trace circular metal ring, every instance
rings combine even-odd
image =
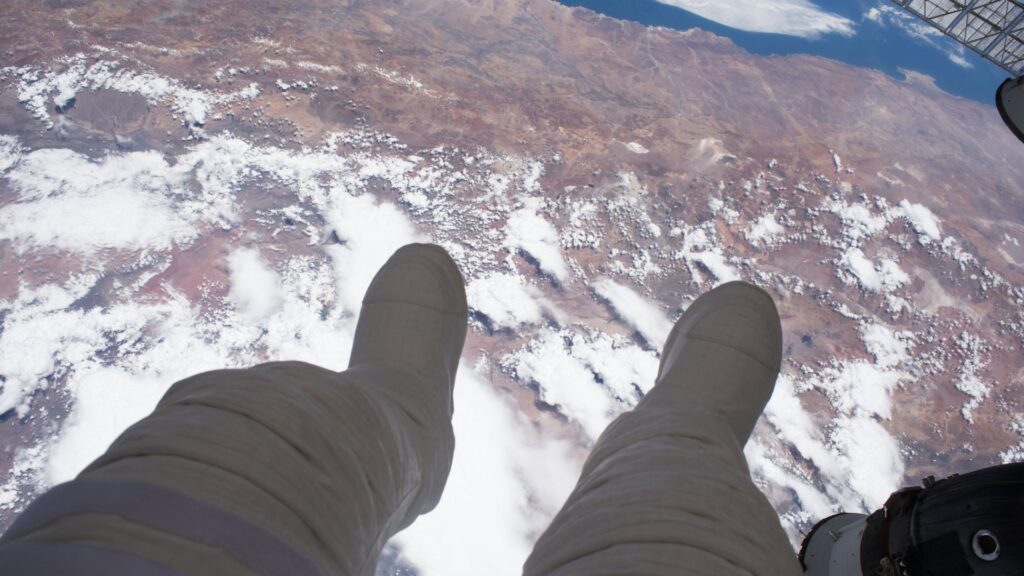
[[[975,554],[980,559],[991,562],[996,560],[999,556],[1001,549],[999,541],[993,533],[987,530],[980,530],[974,534],[972,541],[972,547]]]

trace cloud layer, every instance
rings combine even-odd
[[[942,52],[952,63],[969,70],[975,66],[966,58],[967,50],[947,37],[939,30],[904,11],[885,4],[880,4],[868,10],[864,15],[865,19],[881,26],[889,26],[897,28],[912,38],[929,45]]]
[[[721,183],[690,221],[654,211],[642,177],[626,172],[605,181],[600,194],[544,194],[544,161],[447,147],[413,151],[390,135],[362,129],[328,135],[323,145],[300,148],[262,144],[223,131],[188,143],[179,153],[28,150],[17,137],[0,135],[0,182],[12,199],[0,208],[0,243],[46,267],[47,277],[28,276],[0,305],[0,413],[11,409],[44,429],[15,454],[13,470],[0,486],[0,511],[11,512],[44,487],[73,476],[127,425],[148,412],[170,383],[197,371],[288,358],[344,369],[362,293],[379,266],[396,247],[411,241],[433,240],[449,249],[467,277],[470,306],[501,333],[473,335],[488,345],[467,350],[468,361],[487,350],[477,369],[462,367],[457,387],[455,426],[459,439],[451,481],[439,509],[395,539],[397,557],[423,575],[516,574],[532,542],[574,483],[581,455],[614,417],[634,406],[655,381],[659,348],[671,326],[668,310],[641,295],[655,293],[682,303],[713,284],[744,277],[834,316],[837,329],[857,332],[865,348],[786,370],[757,436],[747,449],[755,479],[770,492],[791,535],[834,510],[872,508],[903,479],[905,449],[888,430],[894,393],[920,373],[916,358],[925,342],[849,308],[864,292],[894,317],[908,308],[910,261],[899,256],[912,249],[973,274],[977,263],[930,208],[906,201],[894,206],[880,196],[836,194],[828,181],[780,181],[800,192],[800,214],[816,225],[800,233],[784,201],[752,214],[748,199],[764,182]],[[142,90],[127,72],[115,83],[88,79],[104,69],[91,67],[25,84],[27,109],[91,89]],[[966,332],[957,337],[965,420],[990,396],[985,343]],[[765,268],[757,259],[798,241],[822,253],[816,269],[836,276],[851,289],[823,290],[793,270]],[[766,10],[796,26],[786,9],[829,15],[808,2],[720,3],[678,2],[739,19],[769,21]],[[151,97],[194,122],[231,95],[190,98],[172,81]],[[520,411],[489,378],[537,400],[557,408],[557,423],[543,411]],[[41,403],[48,389],[69,399],[70,416]],[[693,283],[661,293],[671,273]],[[273,189],[269,204],[253,203],[253,189]],[[384,182],[388,196],[373,194],[370,180]],[[763,249],[756,259],[745,256],[751,245]],[[622,325],[612,322],[601,303],[612,309]],[[816,34],[844,29],[818,25]],[[176,284],[174,273],[196,273]]]
[[[705,18],[733,28],[751,32],[774,33],[816,39],[825,34],[838,34],[850,37],[855,34],[854,22],[840,15],[826,11],[807,0],[745,0],[731,1],[709,0],[657,0],[660,2],[687,10]]]

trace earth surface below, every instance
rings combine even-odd
[[[0,473],[0,527],[6,527],[37,493],[76,474],[128,425],[148,412],[171,383],[197,371],[292,358],[344,369],[361,295],[378,266],[400,245],[414,240],[438,242],[452,253],[466,277],[473,318],[456,391],[457,460],[442,505],[389,544],[379,573],[516,574],[531,545],[571,489],[588,448],[613,417],[631,408],[653,384],[660,347],[672,323],[699,294],[724,281],[741,278],[769,290],[779,305],[785,336],[784,368],[773,398],[746,449],[752,475],[771,499],[794,543],[816,520],[840,510],[870,511],[903,484],[1024,458],[1021,382],[1024,148],[1007,133],[993,107],[948,95],[922,74],[907,71],[903,80],[813,56],[759,57],[707,32],[646,27],[545,0],[185,1],[8,0],[0,11]]]

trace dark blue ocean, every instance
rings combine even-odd
[[[837,60],[857,66],[879,69],[898,79],[904,79],[898,68],[911,69],[934,77],[939,87],[950,93],[993,105],[996,88],[1009,74],[968,50],[962,55],[973,67],[968,69],[953,63],[940,48],[950,49],[956,44],[946,38],[936,38],[939,48],[913,37],[900,28],[892,25],[884,26],[865,18],[867,11],[874,7],[894,5],[887,0],[819,0],[814,2],[824,10],[845,16],[854,22],[857,32],[852,38],[831,33],[814,40],[779,34],[745,32],[724,26],[681,9],[651,0],[560,0],[564,5],[584,7],[612,17],[683,30],[697,27],[731,39],[738,45],[753,53],[765,55],[812,54]]]

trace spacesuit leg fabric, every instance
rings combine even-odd
[[[247,369],[206,372],[174,384],[152,414],[125,431],[103,455],[72,481],[50,491],[30,506],[0,540],[0,561],[4,574],[152,574],[301,576],[372,575],[386,540],[438,503],[454,457],[451,387],[466,330],[465,299],[458,271],[438,248],[419,246],[397,253],[371,286],[360,320],[350,368],[341,374],[301,362],[270,363]],[[450,286],[438,286],[430,272],[443,268]],[[403,290],[412,291],[419,301],[402,302]],[[457,301],[446,311],[441,295]]]
[[[524,576],[672,575],[742,575],[787,576],[801,574],[795,554],[772,506],[752,482],[742,448],[772,391],[781,353],[781,333],[775,307],[765,292],[737,282],[712,291],[693,304],[676,326],[663,353],[658,382],[634,410],[617,418],[598,439],[568,500],[537,543],[524,568]]]
[[[357,368],[340,374],[302,363],[276,363],[248,369],[205,373],[177,383],[168,393],[153,414],[126,431],[100,459],[64,488],[107,486],[124,494],[139,485],[162,488],[188,498],[211,506],[238,520],[230,529],[239,533],[244,525],[270,534],[316,567],[316,574],[372,575],[381,549],[391,536],[437,502],[450,466],[454,443],[449,417],[421,386],[400,386],[409,376],[372,367]],[[162,508],[152,515],[136,507],[137,517],[129,517],[119,508],[69,510],[65,511],[27,531],[16,524],[4,540],[4,548],[25,544],[80,542],[125,551],[187,574],[266,574],[269,568],[259,563],[259,551],[245,543],[232,549],[221,542],[178,530],[175,524],[161,519],[171,512]],[[393,393],[380,383],[394,383],[401,393]],[[160,492],[148,491],[166,503]],[[86,498],[95,507],[96,496]]]

